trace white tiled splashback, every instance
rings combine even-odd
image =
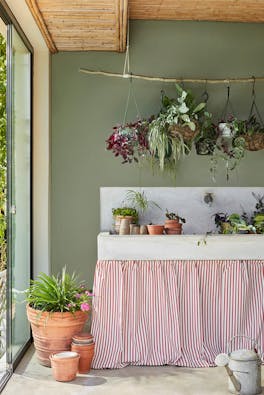
[[[232,213],[241,213],[246,212],[251,215],[255,207],[256,201],[251,192],[264,196],[264,187],[253,188],[251,187],[231,187],[227,188],[223,187],[176,187],[172,188],[160,187],[100,187],[100,225],[101,231],[112,231],[113,227],[112,208],[122,207],[125,203],[124,201],[127,190],[131,190],[144,191],[148,199],[156,202],[162,208],[151,207],[140,219],[140,224],[147,224],[151,222],[157,224],[164,224],[166,208],[171,212],[175,212],[186,219],[186,223],[183,227],[183,234],[204,234],[209,231],[215,231],[213,214],[217,212]],[[211,205],[205,203],[204,198],[206,193],[212,193],[213,201]]]

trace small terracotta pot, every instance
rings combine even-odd
[[[166,220],[165,223],[165,230],[166,234],[181,234],[182,232],[182,224],[177,220]]]
[[[148,233],[151,235],[158,235],[163,234],[164,229],[164,225],[147,225]]]
[[[126,216],[118,215],[114,217],[115,221],[115,223],[114,228],[116,233],[119,234],[120,226],[122,219],[127,219],[129,222],[130,225],[133,221],[135,219],[131,216]]]
[[[71,346],[71,350],[77,352],[80,356],[80,358],[78,368],[78,372],[82,374],[83,373],[87,373],[90,371],[93,358],[94,354],[95,343],[87,344],[76,344],[73,342]]]
[[[53,376],[56,381],[66,382],[74,380],[76,377],[80,356],[78,353],[69,351],[65,351],[67,352],[62,352],[57,354],[53,354],[48,358],[50,358]]]
[[[146,225],[140,225],[140,234],[143,235],[148,234],[148,229]]]
[[[119,231],[119,235],[126,235],[130,234],[130,223],[131,223],[129,219],[125,218],[121,219]]]

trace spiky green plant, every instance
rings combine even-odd
[[[29,288],[26,292],[26,301],[28,302],[29,306],[37,310],[52,312],[65,312],[69,311],[72,312],[81,310],[86,311],[90,309],[90,302],[92,295],[81,281],[80,283],[75,273],[71,274],[66,272],[66,268],[64,267],[61,274],[57,275],[48,275],[44,273],[40,273],[36,280],[32,280]]]
[[[142,213],[146,211],[149,207],[156,207],[160,209],[161,209],[159,205],[157,203],[153,201],[148,199],[144,191],[140,192],[141,191],[129,190],[128,190],[126,194],[125,201],[126,201],[140,212]]]

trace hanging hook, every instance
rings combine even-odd
[[[252,76],[252,81],[253,79],[252,86],[252,96],[255,100],[255,94],[256,96],[255,90],[255,86],[256,80],[255,76]]]
[[[204,96],[204,102],[207,103],[209,99],[209,95],[207,89],[207,78],[205,82],[205,87],[204,91],[202,95],[202,99]]]
[[[230,96],[230,80],[227,87],[227,102],[229,102]]]

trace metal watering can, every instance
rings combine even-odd
[[[262,393],[261,384],[261,360],[255,349],[247,350],[249,349],[240,349],[230,352],[230,347],[231,343],[235,338],[242,337],[246,338],[252,341],[256,347],[257,345],[256,341],[247,336],[237,335],[232,338],[229,343],[227,348],[228,354],[223,353],[218,355],[215,360],[216,365],[225,367],[229,377],[228,383],[228,387],[229,391],[236,394],[245,395],[254,395]]]

